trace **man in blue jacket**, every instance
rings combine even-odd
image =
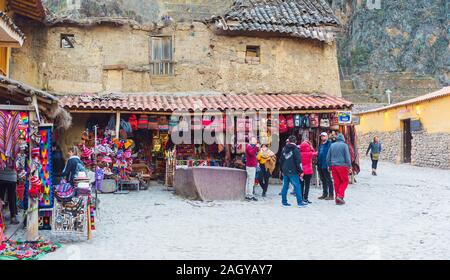
[[[320,135],[321,142],[318,151],[318,171],[320,179],[322,183],[323,190],[323,194],[317,199],[324,200],[334,200],[334,191],[333,184],[330,173],[328,169],[329,167],[327,161],[327,157],[328,151],[332,143],[329,139],[327,132],[322,132]]]

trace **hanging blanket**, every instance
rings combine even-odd
[[[0,168],[4,169],[6,159],[12,157],[19,152],[19,148],[18,142],[19,132],[19,124],[20,116],[18,112],[12,111],[0,111],[0,151],[1,155],[0,164]]]

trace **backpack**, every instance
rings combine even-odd
[[[288,130],[286,118],[282,115],[280,115],[279,118],[279,132],[282,133],[286,133]]]
[[[307,113],[306,115],[302,117],[302,121],[301,126],[303,128],[309,128],[310,126],[310,121],[309,116]]]

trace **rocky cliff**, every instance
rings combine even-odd
[[[449,20],[450,2],[446,0],[328,0],[342,24],[342,33],[338,41],[338,52],[343,93],[346,98],[356,102],[386,102],[385,89],[392,90],[392,101],[395,102],[420,95],[450,84]],[[164,17],[170,17],[177,21],[199,20],[223,13],[234,1],[232,0],[76,0],[43,0],[49,9],[55,16],[66,16],[71,18],[106,17],[128,17],[143,23],[159,21]]]

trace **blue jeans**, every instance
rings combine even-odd
[[[287,194],[289,189],[289,185],[290,183],[294,186],[294,190],[296,194],[297,200],[297,204],[301,204],[302,203],[302,199],[301,182],[299,177],[296,173],[296,175],[284,175],[283,178],[283,185],[281,194],[282,198],[282,203],[285,204],[287,203]]]

